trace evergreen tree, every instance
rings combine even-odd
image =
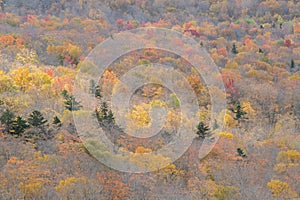
[[[98,86],[96,86],[95,91],[95,97],[97,98],[101,98],[102,97],[100,87]]]
[[[240,156],[244,158],[247,157],[247,156],[241,148],[237,148],[237,151],[239,155]]]
[[[291,60],[290,71],[292,72],[295,68],[295,63],[293,59]]]
[[[6,109],[2,114],[0,118],[0,121],[3,126],[4,124],[5,129],[3,130],[7,133],[9,133],[9,129],[10,130],[12,125],[14,121],[15,116],[13,112],[8,109]]]
[[[57,125],[61,125],[61,121],[56,115],[53,120],[53,124]]]
[[[25,129],[26,129],[30,126],[27,123],[27,121],[21,118],[23,117],[19,116],[12,122],[9,132],[12,134],[14,134],[20,136],[23,132],[24,134]]]
[[[232,53],[234,54],[238,54],[237,48],[235,43],[234,42],[232,49]]]
[[[97,119],[101,125],[102,125],[106,124],[104,125],[110,124],[108,125],[114,124],[115,121],[113,113],[108,107],[107,103],[106,102],[102,102],[100,112],[97,108],[95,111],[95,114]]]
[[[46,123],[47,123],[47,120],[45,119],[40,111],[34,110],[36,111],[33,111],[30,115],[28,119],[28,122],[31,126],[36,127],[40,127]]]
[[[197,127],[197,131],[196,133],[199,137],[204,138],[209,134],[209,132],[210,128],[203,123],[205,122],[200,122]]]
[[[102,102],[101,107],[101,113],[102,117],[104,120],[107,119],[108,115],[108,106],[106,102]]]
[[[114,116],[112,111],[110,109],[107,116],[107,121],[109,124],[113,124],[114,122]]]
[[[230,109],[235,115],[234,119],[239,121],[239,120],[244,118],[245,119],[246,119],[245,116],[247,113],[248,112],[243,111],[243,109],[240,104],[240,102],[241,101],[237,100],[234,105],[232,109],[231,107]]]
[[[67,110],[72,111],[81,110],[79,109],[83,107],[80,104],[80,102],[76,101],[75,97],[73,95],[69,95],[67,91],[65,90],[62,91],[62,96],[64,97],[65,101],[64,100],[65,107]]]

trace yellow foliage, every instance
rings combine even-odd
[[[237,62],[233,61],[228,61],[225,66],[225,68],[232,69],[238,69],[239,66],[238,66]]]
[[[110,71],[106,70],[103,74],[101,81],[102,83],[100,84],[102,88],[102,95],[105,96],[110,96],[113,90],[115,84],[116,85],[118,81],[117,75],[112,71]]]
[[[12,79],[2,71],[0,69],[0,93],[6,92],[10,92],[14,90],[14,84]]]
[[[134,124],[137,128],[142,127],[146,127],[151,125],[151,119],[148,111],[149,109],[149,105],[145,104],[141,104],[143,105],[139,105],[133,106],[133,110],[131,110],[129,114],[127,116]]]
[[[282,163],[278,163],[274,168],[274,172],[275,171],[279,173],[283,173],[286,172],[286,168],[287,168],[286,164]]]
[[[283,151],[279,152],[278,156],[277,157],[277,161],[281,161],[285,162],[294,163],[300,162],[300,152],[299,152],[295,150],[289,150],[287,151]]]
[[[21,52],[16,55],[16,60],[22,64],[34,64],[38,63],[38,57],[37,53],[33,50],[23,49],[21,49]]]
[[[231,139],[233,138],[233,134],[231,133],[224,132],[220,132],[220,136],[223,137]]]
[[[250,102],[242,102],[241,105],[244,111],[247,112],[247,115],[251,115],[255,113],[255,111],[252,107]]]
[[[143,147],[138,147],[135,153],[131,153],[130,157],[130,161],[135,163],[140,167],[147,170],[154,171],[158,170],[159,168],[163,166],[168,166],[166,165],[170,164],[170,158],[169,158],[162,156],[164,155],[151,153],[151,150]]]
[[[231,128],[235,127],[238,123],[237,123],[236,119],[235,121],[234,119],[229,113],[225,113],[224,119],[224,123],[226,127]]]
[[[82,182],[86,184],[87,182],[88,181],[84,178],[68,177],[70,178],[68,178],[64,180],[60,180],[59,184],[54,188],[59,192],[63,192],[69,189],[73,189],[75,187],[76,183],[82,183]]]
[[[23,192],[24,196],[31,198],[33,198],[37,195],[39,195],[41,190],[42,190],[43,183],[42,182],[32,183],[26,184],[22,182],[20,182],[19,187],[22,192]]]
[[[267,185],[268,187],[271,191],[273,196],[276,197],[282,197],[286,199],[295,198],[298,196],[296,192],[292,191],[288,183],[278,180],[271,180]]]
[[[11,71],[11,74],[14,81],[16,85],[20,87],[21,91],[27,91],[29,89],[30,85],[29,86],[30,81],[30,77],[29,76],[30,72],[29,68],[25,67],[19,67],[18,69],[14,70]]]
[[[137,146],[135,153],[151,153],[152,152],[151,149],[143,147],[144,146],[139,146],[138,148]]]

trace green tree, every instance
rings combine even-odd
[[[24,134],[25,128],[26,130],[29,126],[26,120],[25,120],[20,116],[18,116],[12,123],[9,131],[12,135],[13,134],[20,136],[23,132]]]
[[[102,102],[100,111],[96,109],[96,116],[98,120],[101,125],[109,125],[114,124],[115,121],[113,113],[108,107],[107,103],[106,102]]]
[[[47,120],[45,119],[40,111],[34,110],[36,111],[33,111],[30,115],[28,119],[28,122],[31,126],[36,127],[40,127],[44,125],[46,122],[47,124]]]
[[[62,96],[64,97],[65,101],[64,100],[65,107],[67,110],[72,111],[80,110],[83,107],[79,104],[81,103],[75,100],[77,99],[72,95],[69,95],[67,91],[65,90],[62,91]]]
[[[210,128],[203,123],[205,122],[199,122],[198,126],[197,127],[197,131],[196,133],[199,137],[204,138],[209,134],[209,132]]]
[[[101,98],[102,97],[100,88],[101,87],[97,86],[95,88],[95,97],[97,98]]]
[[[239,155],[240,156],[244,158],[248,156],[244,153],[243,149],[239,148],[237,148],[237,151]]]
[[[235,42],[232,47],[232,53],[234,54],[238,54],[237,48]]]
[[[240,119],[246,119],[245,116],[248,113],[244,111],[241,105],[239,100],[238,100],[234,103],[233,108],[230,108],[230,109],[235,115],[234,119],[240,121]]]
[[[60,126],[61,125],[61,121],[56,115],[53,119],[53,124]]]
[[[13,112],[8,109],[6,109],[2,114],[0,118],[0,121],[3,126],[4,124],[4,131],[7,133],[9,133],[9,129],[10,130],[12,125],[14,121],[15,115]]]
[[[291,73],[295,68],[295,63],[293,59],[291,60],[290,69]]]

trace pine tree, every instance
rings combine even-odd
[[[95,91],[95,97],[97,98],[101,98],[102,97],[100,87],[98,86],[96,86]]]
[[[13,134],[20,136],[23,132],[24,134],[25,129],[26,129],[30,126],[27,123],[26,119],[25,121],[21,116],[18,116],[12,123],[9,131],[12,135]]]
[[[247,113],[248,112],[243,111],[243,109],[240,104],[240,102],[238,99],[235,103],[233,108],[230,108],[230,109],[235,115],[234,119],[239,121],[239,120],[244,118],[245,119],[246,119],[245,116]]]
[[[72,111],[80,110],[83,107],[80,104],[80,102],[76,101],[75,97],[73,95],[69,95],[67,91],[65,90],[62,91],[62,96],[64,97],[65,101],[64,100],[65,107],[67,110]]]
[[[237,48],[235,43],[234,42],[232,49],[232,53],[234,54],[238,54]]]
[[[56,115],[53,120],[53,124],[61,126],[59,125],[61,125],[61,121]]]
[[[108,124],[113,124],[115,119],[114,120],[114,116],[113,113],[110,109],[107,116],[107,120]]]
[[[36,127],[40,127],[46,123],[47,123],[47,120],[45,119],[40,111],[34,110],[36,111],[33,111],[30,115],[28,119],[28,122],[31,126]]]
[[[247,157],[247,156],[241,148],[237,148],[237,151],[239,155],[240,156],[244,158]]]
[[[197,127],[197,131],[196,133],[199,137],[204,138],[209,134],[209,132],[210,128],[203,123],[205,122],[200,122]]]
[[[293,59],[291,60],[290,71],[292,72],[295,68],[295,63]]]
[[[102,102],[101,109],[101,114],[104,120],[106,120],[108,115],[108,106],[106,102]]]
[[[98,121],[101,125],[105,125],[109,124],[110,125],[114,124],[115,121],[113,113],[109,108],[108,110],[108,106],[106,102],[102,102],[100,112],[97,108],[95,111],[95,115]]]
[[[13,112],[8,109],[6,109],[2,114],[0,118],[0,121],[3,126],[4,124],[5,129],[3,130],[7,133],[9,133],[10,127],[11,129],[12,124],[14,121],[15,116]]]

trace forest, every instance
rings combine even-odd
[[[0,0],[0,200],[32,199],[141,200],[175,200],[184,199],[201,200],[271,200],[300,199],[300,1],[296,0],[85,0]]]

